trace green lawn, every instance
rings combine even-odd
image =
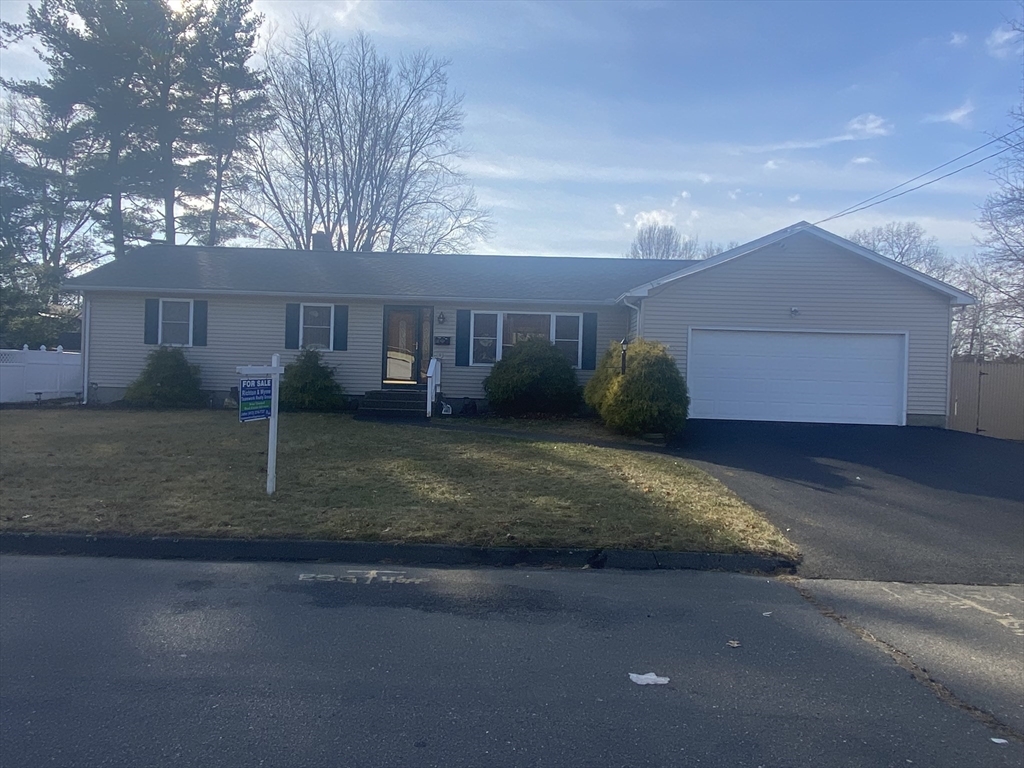
[[[609,447],[543,441],[525,430],[522,438],[353,421],[349,415],[282,414],[276,495],[265,496],[266,422],[239,424],[233,412],[60,409],[0,410],[0,530],[9,531],[74,532],[255,538],[276,537],[445,543],[490,546],[567,546],[796,555],[795,547],[761,515],[704,472],[669,456]]]

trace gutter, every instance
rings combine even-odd
[[[636,312],[637,315],[636,338],[642,338],[641,315],[641,311],[640,306],[631,304],[626,296],[622,296],[622,300],[625,305]],[[628,335],[628,326],[627,328],[627,337]]]
[[[65,287],[84,295],[88,292],[131,293],[167,296],[172,295],[251,296],[264,297],[340,299],[371,302],[382,301],[408,305],[423,302],[466,304],[507,304],[569,306],[614,306],[618,301],[614,299],[574,299],[570,298],[552,299],[423,296],[409,295],[377,295],[326,293],[311,291],[298,292],[268,291],[240,291],[227,288],[208,289],[169,287],[82,286],[71,284]]]

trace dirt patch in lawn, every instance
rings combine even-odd
[[[461,544],[483,546],[566,546],[796,555],[795,547],[762,516],[707,474],[673,457],[613,448],[353,421],[348,415],[283,414],[281,421],[276,495],[265,496],[266,423],[239,424],[233,412],[183,412],[0,410],[0,529],[7,531],[73,532],[261,538],[282,537]]]

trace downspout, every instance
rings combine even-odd
[[[640,306],[636,305],[630,304],[628,298],[624,296],[623,298],[623,302],[626,306],[635,311],[637,316],[636,333],[635,338],[642,338],[641,315]],[[628,334],[628,325],[627,327],[627,336]]]
[[[82,392],[82,404],[87,406],[89,394],[89,363],[91,319],[91,305],[87,294],[83,294],[83,309],[82,342],[83,375]]]

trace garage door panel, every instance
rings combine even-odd
[[[688,379],[692,418],[882,424],[900,424],[903,420],[904,384],[904,336],[896,334],[854,334],[757,331],[715,331],[692,330],[688,363]]]

